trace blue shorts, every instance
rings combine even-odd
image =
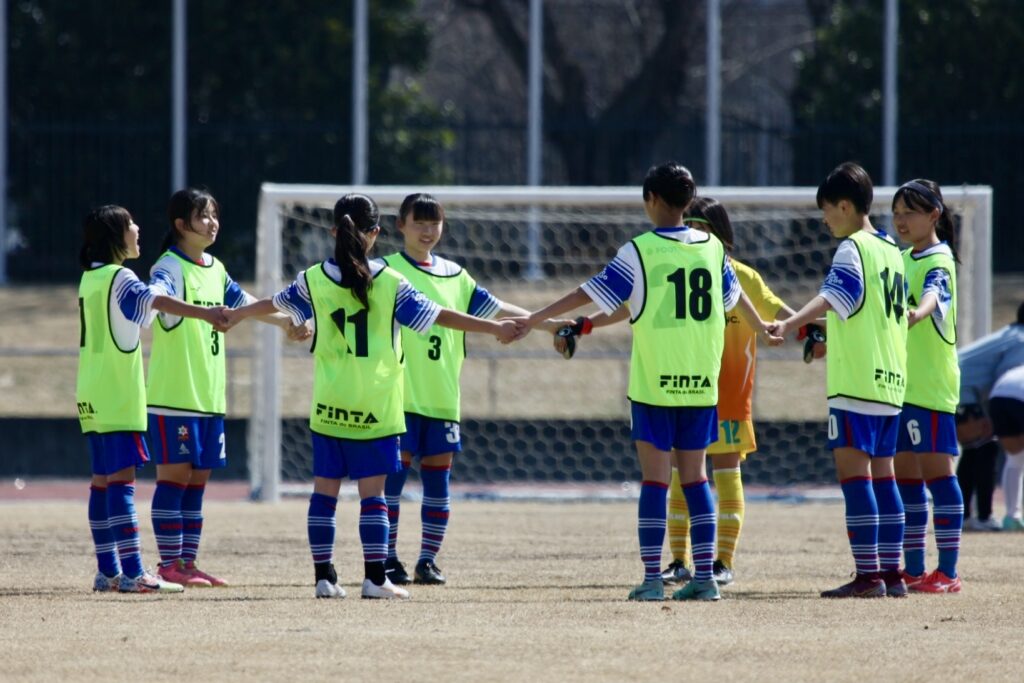
[[[154,444],[154,455],[156,464],[169,464],[190,463],[194,469],[204,470],[222,468],[227,466],[224,435],[224,418],[220,416],[174,416],[149,414],[149,438]]]
[[[87,440],[91,458],[92,475],[109,475],[129,467],[140,468],[151,459],[143,432],[113,432],[104,434],[94,433],[87,434]]]
[[[381,475],[385,475],[400,471],[402,467],[399,452],[399,436],[393,436],[369,440],[358,440],[339,438],[312,433],[313,455],[313,476],[334,479],[341,479],[347,477],[354,480]]]
[[[897,446],[897,452],[932,453],[943,453],[955,456],[959,454],[958,444],[956,434],[955,414],[941,412],[906,404],[901,412]]]
[[[400,437],[400,447],[402,452],[410,452],[414,458],[461,451],[460,426],[458,422],[441,420],[412,413],[405,413],[406,433]]]
[[[649,442],[661,451],[682,450],[700,450],[717,441],[719,429],[717,407],[670,407],[654,406],[633,401],[631,404],[632,440]]]
[[[865,452],[872,457],[890,457],[895,456],[900,415],[884,416],[863,414],[830,407],[828,422],[828,448],[833,450],[837,448],[854,448]]]

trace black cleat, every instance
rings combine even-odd
[[[663,582],[667,584],[674,585],[683,584],[688,582],[692,579],[692,575],[689,569],[687,568],[682,560],[673,560],[664,570],[661,575]]]
[[[420,560],[415,567],[415,576],[414,583],[418,584],[439,585],[446,583],[446,579],[439,568],[431,561]]]
[[[395,585],[407,585],[413,582],[412,580],[401,562],[396,558],[388,558],[385,563],[385,576]]]
[[[734,579],[734,574],[732,569],[728,567],[720,560],[716,558],[713,565],[713,577],[716,583],[720,586],[725,586],[731,584]]]

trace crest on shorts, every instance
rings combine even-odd
[[[186,425],[180,425],[177,431],[178,433],[178,441],[187,441],[189,438],[189,431]]]

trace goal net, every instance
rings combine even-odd
[[[553,351],[551,335],[539,330],[517,344],[503,346],[490,337],[467,335],[468,356],[462,375],[463,450],[453,469],[453,481],[484,483],[630,484],[640,477],[629,434],[629,415],[626,397],[630,344],[629,324],[619,324],[582,338],[576,357],[567,362]],[[516,187],[443,187],[433,192],[446,209],[446,227],[436,253],[460,262],[478,282],[501,299],[535,311],[594,275],[624,242],[649,229],[638,188]],[[833,469],[824,436],[826,408],[824,362],[804,365],[798,344],[759,349],[754,414],[759,449],[743,467],[750,482],[774,485],[831,481]],[[813,188],[701,188],[701,194],[719,199],[729,212],[737,238],[733,257],[759,270],[772,290],[795,309],[815,295],[837,244],[821,221]],[[249,445],[249,467],[254,498],[276,500],[283,492],[309,490],[312,458],[308,424],[313,362],[307,345],[285,343],[278,329],[260,325],[255,342]],[[355,190],[376,199],[382,211],[382,230],[374,252],[378,257],[401,249],[394,218],[403,197],[421,188],[281,185],[263,184],[259,208],[256,291],[265,296],[278,291],[302,270],[332,255],[331,211],[338,197]],[[959,231],[959,332],[961,344],[989,332],[991,302],[991,189],[966,186],[943,189]],[[875,190],[876,225],[888,226],[893,187]]]

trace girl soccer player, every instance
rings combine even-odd
[[[435,325],[423,335],[409,327],[402,330],[402,344],[405,355],[405,434],[400,438],[402,469],[388,475],[385,490],[390,526],[386,572],[393,584],[404,585],[412,581],[398,557],[396,547],[400,514],[400,500],[412,459],[420,459],[423,496],[421,511],[422,537],[420,553],[414,572],[416,584],[443,584],[447,580],[435,562],[447,529],[450,509],[449,482],[454,453],[461,451],[460,425],[460,374],[465,355],[464,332]],[[396,225],[404,240],[404,250],[384,257],[383,262],[405,277],[413,287],[443,307],[468,312],[472,317],[489,318],[502,314],[525,316],[528,311],[499,300],[481,286],[459,265],[432,253],[443,235],[445,215],[443,206],[431,194],[418,193],[406,196],[400,207]],[[547,321],[541,325],[552,333],[567,321]]]
[[[907,372],[906,350],[907,330],[905,285],[906,277],[901,252],[891,237],[871,225],[869,213],[874,190],[869,175],[859,165],[849,162],[836,167],[818,188],[817,203],[832,234],[842,240],[833,257],[832,265],[819,294],[791,318],[770,326],[779,337],[826,314],[829,345],[827,372],[829,414],[828,443],[833,452],[846,504],[846,524],[857,572],[853,581],[820,594],[826,598],[905,596],[907,591],[899,570],[904,521],[904,512],[893,470],[900,411],[904,400]]]
[[[226,373],[224,333],[204,321],[184,318],[174,314],[161,314],[154,330],[148,377],[149,436],[156,449],[157,484],[152,503],[152,519],[161,561],[158,573],[167,580],[190,587],[226,586],[226,581],[199,569],[195,564],[203,525],[202,505],[205,488],[213,469],[225,466],[224,416],[226,411]],[[219,205],[210,193],[200,189],[190,188],[173,193],[168,208],[170,227],[162,247],[163,253],[151,270],[151,286],[167,296],[196,304],[235,307],[257,300],[234,281],[219,260],[205,251],[215,243],[220,228]],[[265,320],[286,329],[290,328],[286,315]]]
[[[593,301],[608,315],[626,303],[634,330],[629,389],[632,411],[632,430],[643,475],[638,512],[638,533],[645,580],[628,594],[630,600],[664,600],[660,561],[666,521],[666,493],[675,464],[691,513],[695,579],[672,595],[677,600],[719,600],[720,593],[712,574],[715,534],[715,513],[705,470],[706,448],[716,437],[718,380],[724,342],[725,314],[741,302],[740,311],[753,328],[766,332],[766,327],[742,291],[722,242],[710,233],[686,226],[683,215],[697,192],[689,170],[674,161],[649,169],[642,190],[645,212],[656,227],[624,245],[604,270],[579,288],[526,319],[528,327]]]
[[[403,349],[399,323],[425,335],[435,323],[447,328],[493,334],[503,342],[510,342],[523,328],[512,320],[493,321],[476,318],[439,306],[412,287],[404,277],[381,262],[366,260],[380,231],[379,210],[371,198],[357,194],[344,195],[334,207],[335,256],[299,274],[293,284],[272,297],[231,312],[232,321],[279,310],[289,313],[297,325],[312,317],[316,331],[312,349],[316,360],[310,424],[314,459],[314,489],[308,510],[308,536],[314,563],[316,598],[344,598],[333,563],[336,503],[342,477],[356,480],[361,501],[359,532],[363,547],[365,577],[362,586],[362,598],[409,598],[408,591],[393,584],[385,573],[389,524],[387,504],[384,497],[386,476],[400,470],[399,435],[406,430],[403,409]]]
[[[151,310],[200,319],[211,325],[227,322],[217,309],[191,305],[156,293],[122,265],[125,260],[139,258],[139,229],[126,209],[109,204],[91,211],[85,219],[80,263],[84,271],[79,289],[81,331],[76,397],[81,428],[88,442],[92,463],[92,479],[88,512],[99,568],[93,584],[94,591],[149,592],[182,592],[183,586],[151,575],[143,569],[134,498],[135,471],[150,459],[144,435],[146,427],[146,401],[139,327],[149,322]]]
[[[745,508],[740,468],[748,453],[756,450],[751,408],[756,366],[757,333],[744,320],[734,314],[726,317],[725,342],[718,388],[718,439],[707,448],[712,462],[719,509],[717,521],[717,546],[713,568],[715,581],[721,586],[732,582],[734,556],[744,517]],[[690,528],[687,504],[680,485],[678,471],[673,469],[669,493],[667,528],[673,562],[661,573],[665,583],[681,583],[689,580],[693,575],[687,567]],[[726,209],[714,198],[696,197],[685,211],[683,220],[687,225],[709,232],[721,240],[727,252],[733,252],[734,232]],[[742,289],[763,319],[788,318],[795,312],[768,288],[760,274],[751,267],[730,259]],[[580,327],[599,327],[627,318],[628,311],[621,308],[609,317],[602,312]],[[819,344],[818,354],[823,353],[823,344]]]
[[[901,413],[894,470],[906,514],[903,548],[905,559],[904,581],[910,590],[931,593],[955,593],[961,591],[961,580],[956,572],[964,509],[963,499],[954,468],[958,452],[955,415],[959,399],[960,376],[956,346],[957,303],[955,265],[954,227],[937,183],[919,178],[902,185],[895,194],[892,205],[894,226],[901,239],[913,246],[903,252],[909,295],[906,398]],[[925,574],[926,534],[928,507],[925,490],[926,481],[934,502],[934,532],[939,554],[938,569]]]

